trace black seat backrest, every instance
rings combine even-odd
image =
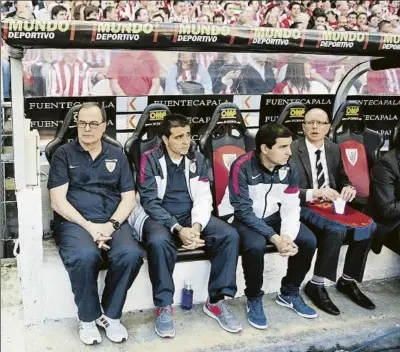
[[[222,103],[215,109],[208,127],[200,140],[200,148],[211,168],[210,181],[211,182],[215,211],[221,202],[228,184],[229,174],[231,165],[236,158],[245,153],[254,150],[255,146],[255,138],[247,129],[241,113],[238,107],[233,103]]]
[[[162,104],[150,104],[143,112],[140,118],[133,135],[129,138],[125,144],[125,152],[133,170],[138,170],[139,169],[141,154],[159,145],[162,141],[161,136],[160,126],[165,116],[171,112],[168,107]]]
[[[394,129],[393,133],[389,142],[389,148],[390,150],[394,148],[395,143],[396,139],[398,136],[400,132],[400,120],[399,120]]]
[[[67,113],[64,119],[62,124],[58,126],[55,138],[47,144],[45,150],[45,154],[49,164],[55,152],[59,147],[76,138],[77,136],[77,132],[76,123],[79,111],[81,109],[82,105],[79,104],[72,107]],[[122,149],[122,145],[116,140],[105,134],[104,133],[103,140]],[[104,107],[101,107],[102,115],[106,117],[106,113]]]
[[[360,103],[356,101],[347,101],[342,103],[334,117],[331,129],[329,136],[331,140],[340,145],[345,170],[350,180],[356,189],[359,197],[366,198],[369,194],[369,185],[370,181],[369,174],[369,170],[374,164],[378,157],[378,153],[384,142],[383,137],[377,132],[370,129],[365,126],[364,117],[363,117]]]
[[[278,118],[277,123],[283,125],[289,129],[293,134],[293,140],[294,140],[301,136],[304,136],[303,127],[304,118],[306,113],[306,106],[303,104],[298,102],[294,102],[288,104],[283,110]]]

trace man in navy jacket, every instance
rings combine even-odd
[[[282,280],[281,291],[276,298],[276,303],[292,309],[301,316],[307,318],[314,318],[318,315],[313,309],[305,304],[299,293],[299,288],[311,266],[311,262],[316,248],[316,239],[312,232],[304,225],[300,223],[299,179],[297,170],[293,162],[289,160],[291,154],[290,147],[292,141],[291,132],[283,126],[278,124],[266,124],[261,127],[256,136],[256,150],[241,156],[232,165],[230,172],[229,185],[219,208],[219,215],[234,214],[233,226],[238,230],[241,242],[242,262],[246,286],[248,320],[251,325],[260,329],[268,327],[262,304],[263,290],[264,253],[267,244],[271,242],[275,245],[282,256],[288,257],[288,265],[287,274]]]
[[[212,209],[212,198],[209,184],[207,167],[204,156],[197,152],[190,152],[190,126],[187,117],[177,114],[170,114],[165,117],[162,127],[163,135],[161,145],[143,154],[140,165],[138,187],[141,199],[141,204],[130,219],[137,233],[142,236],[146,247],[150,278],[153,286],[153,300],[156,307],[157,316],[155,330],[160,337],[173,337],[175,333],[171,306],[173,302],[174,286],[172,275],[177,257],[177,244],[183,244],[184,249],[194,249],[205,246],[211,262],[211,270],[208,288],[209,297],[202,310],[209,316],[217,320],[222,328],[230,332],[239,332],[242,328],[239,322],[224,302],[225,296],[234,297],[236,293],[236,271],[239,247],[239,237],[237,231],[227,223],[211,215]]]

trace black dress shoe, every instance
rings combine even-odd
[[[346,295],[354,302],[358,305],[364,308],[369,309],[375,309],[375,305],[367,296],[363,294],[354,281],[347,281],[340,277],[336,284],[336,286],[337,290],[345,294]]]
[[[324,285],[318,285],[314,284],[309,281],[306,285],[304,290],[306,294],[312,301],[317,307],[331,315],[339,315],[340,313],[339,309],[335,305],[331,300],[326,290]]]

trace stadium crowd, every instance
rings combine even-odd
[[[337,65],[335,60],[321,62],[317,59],[297,60],[290,62],[284,54],[277,58],[260,55],[201,53],[184,54],[159,52],[115,52],[90,49],[70,52],[53,49],[41,50],[28,50],[24,59],[24,77],[27,96],[72,96],[113,94],[118,95],[181,94],[254,94],[273,93],[294,94],[311,93],[326,94],[335,91],[348,68],[343,65]],[[1,19],[13,18],[45,20],[123,21],[162,23],[206,23],[285,28],[393,33],[400,33],[399,17],[400,1],[394,0],[330,1],[326,0],[289,1],[281,0],[253,0],[157,1],[138,0],[126,1],[62,1],[35,1],[2,1]],[[379,72],[371,72],[359,81],[352,89],[350,94],[400,94],[400,73],[398,69]],[[6,51],[2,42],[3,91],[5,99],[10,97],[10,71]],[[123,69],[129,65],[129,73]]]

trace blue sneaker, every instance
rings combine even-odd
[[[250,325],[258,329],[266,329],[267,327],[267,321],[263,308],[263,304],[262,297],[259,297],[255,299],[248,299],[247,302],[247,309],[248,321]]]
[[[302,298],[300,294],[295,295],[291,296],[287,296],[280,294],[278,294],[276,298],[276,303],[282,306],[292,309],[299,315],[305,318],[310,318],[308,319],[316,318],[318,315],[316,311],[307,305],[306,304]]]

